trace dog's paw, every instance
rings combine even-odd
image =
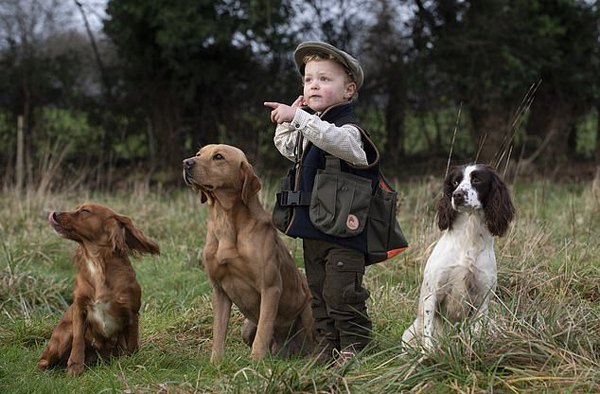
[[[37,364],[37,368],[41,370],[45,370],[49,367],[49,363],[48,360],[44,359],[40,359]]]
[[[69,364],[66,370],[68,376],[79,376],[84,370],[84,366],[83,364],[78,362],[73,362],[75,363],[69,363]]]
[[[433,340],[429,337],[425,337],[423,341],[423,345],[421,351],[423,354],[424,355],[431,354],[434,350],[435,346]]]
[[[262,349],[252,349],[251,356],[252,359],[256,361],[263,360],[261,359],[265,358],[268,353],[268,350]]]
[[[213,351],[210,359],[211,364],[215,365],[220,363],[222,359],[222,354]]]

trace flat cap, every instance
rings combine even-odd
[[[327,43],[319,41],[307,41],[299,44],[294,52],[294,60],[298,70],[301,75],[304,76],[305,65],[303,60],[306,55],[317,54],[326,54],[331,55],[343,65],[351,75],[351,76],[356,84],[357,91],[360,89],[364,81],[364,75],[363,70],[358,60],[347,53]]]

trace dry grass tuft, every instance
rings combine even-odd
[[[70,292],[70,287],[67,279],[55,279],[54,277],[41,274],[22,269],[18,263],[13,266],[7,264],[0,272],[0,309],[3,315],[12,320],[22,317],[30,318],[33,311],[37,309],[45,310],[48,313],[55,314],[65,310],[69,306]],[[9,256],[6,260],[10,261]]]

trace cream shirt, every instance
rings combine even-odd
[[[368,165],[366,155],[364,149],[360,131],[354,126],[348,124],[340,127],[328,122],[322,120],[316,115],[312,115],[301,109],[297,109],[294,117],[292,121],[279,124],[276,128],[274,139],[275,145],[281,154],[290,160],[295,162],[295,149],[298,133],[302,133],[304,137],[303,142],[303,148],[304,150],[309,142],[326,152],[335,156],[353,165]]]

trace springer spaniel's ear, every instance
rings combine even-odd
[[[437,206],[438,222],[438,226],[440,230],[452,229],[452,224],[455,218],[456,212],[452,207],[451,202],[451,194],[447,195],[445,191],[442,196],[438,201]]]
[[[490,232],[496,236],[503,236],[507,231],[510,223],[514,217],[515,213],[515,209],[512,203],[508,189],[506,185],[499,175],[491,168],[490,169],[492,175],[489,195],[485,204],[484,209],[486,224]]]
[[[452,207],[452,194],[455,188],[452,181],[460,174],[456,174],[461,170],[459,168],[455,168],[450,172],[449,172],[444,181],[442,197],[438,201],[437,205],[438,223],[439,230],[451,229],[454,220],[456,216],[456,211]]]
[[[253,170],[252,165],[244,161],[241,164],[241,170],[243,182],[241,194],[242,201],[247,205],[251,197],[255,195],[261,188],[261,184],[259,179]]]

